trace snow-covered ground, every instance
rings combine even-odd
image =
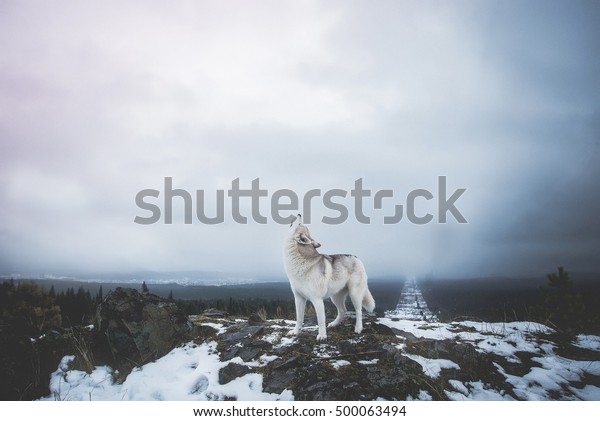
[[[245,362],[238,358],[222,362],[216,349],[216,341],[199,345],[189,343],[174,349],[162,358],[133,370],[122,384],[113,383],[111,367],[99,366],[90,374],[68,368],[73,356],[64,357],[57,371],[52,374],[50,385],[51,394],[44,400],[221,400],[226,399],[249,400],[292,400],[295,396],[287,389],[279,395],[262,392],[262,375],[258,373],[247,374],[223,385],[219,383],[219,370],[231,362],[252,367],[262,366],[278,357],[264,354],[256,361]],[[549,328],[535,323],[521,322],[503,324],[495,323],[463,322],[445,324],[385,317],[378,320],[381,324],[410,333],[419,338],[444,339],[473,344],[479,352],[500,355],[507,363],[520,364],[519,351],[535,354],[531,359],[535,364],[526,374],[519,376],[513,374],[501,363],[494,363],[498,371],[504,376],[518,398],[526,400],[552,400],[557,393],[563,399],[600,400],[600,387],[585,384],[585,376],[600,376],[600,361],[579,361],[557,356],[554,343],[539,338],[538,334],[552,332]],[[498,400],[513,399],[510,395],[484,382],[463,382],[450,378],[445,393],[451,400]],[[438,380],[443,369],[461,369],[457,363],[448,359],[432,359],[406,352],[407,357],[419,363],[427,376]],[[282,328],[280,332],[271,333],[263,338],[273,344],[274,349],[289,344],[293,339],[286,337]],[[320,357],[335,358],[335,348],[327,344],[315,345],[315,353]],[[593,350],[600,337],[588,335],[577,342],[577,346]],[[331,362],[336,369],[351,363],[341,358]],[[376,359],[358,361],[364,365],[378,364]],[[424,390],[416,399],[430,399]]]
[[[531,367],[528,373],[522,376],[511,375],[501,363],[494,363],[497,369],[513,387],[514,393],[522,400],[553,400],[553,392],[565,399],[600,400],[600,387],[588,384],[584,388],[572,386],[584,381],[586,376],[600,376],[600,361],[580,361],[562,357],[555,352],[556,345],[548,340],[540,338],[540,334],[552,333],[552,329],[540,324],[528,322],[496,323],[469,322],[441,323],[430,323],[422,321],[405,320],[395,318],[379,318],[380,323],[412,334],[419,338],[442,340],[446,339],[474,345],[479,352],[493,354],[503,358],[507,363],[520,364],[524,362],[517,356],[520,351],[536,355],[530,359],[536,366]],[[469,399],[477,400],[486,399],[513,399],[508,395],[494,390],[479,382],[460,386],[458,379],[451,382],[455,390],[446,390],[447,398],[460,400]],[[441,369],[455,363],[444,359],[431,360],[420,356],[406,355],[422,365],[424,372],[432,377],[437,377]],[[577,347],[593,350],[600,337],[587,335],[586,341],[579,341]]]
[[[436,321],[437,319],[435,315],[430,311],[414,278],[405,282],[397,307],[393,312],[389,312],[389,314],[396,314],[397,316],[407,320],[417,320]]]
[[[522,352],[535,355],[530,359],[535,365],[523,376],[510,375],[501,363],[493,363],[499,371],[513,387],[513,391],[518,398],[526,400],[548,400],[557,395],[564,399],[600,400],[600,388],[593,385],[585,385],[585,377],[590,376],[600,376],[600,361],[582,361],[565,358],[556,354],[556,344],[544,338],[553,333],[553,329],[539,323],[527,322],[494,323],[466,321],[447,323],[441,323],[432,318],[416,282],[407,282],[406,292],[395,310],[386,313],[386,317],[379,319],[380,323],[421,338],[440,340],[451,340],[474,345],[478,352],[497,355],[508,364],[523,364],[517,353]],[[453,400],[481,400],[514,399],[501,390],[493,390],[490,386],[480,382],[468,382],[464,384],[457,380],[448,380],[453,390],[445,390],[446,395]],[[443,359],[428,359],[421,356],[409,354],[406,356],[420,363],[426,375],[436,378],[444,367],[452,368],[455,362]],[[581,349],[600,351],[600,337],[592,335],[578,335],[573,345]]]
[[[69,355],[63,358],[57,371],[52,374],[50,384],[51,395],[42,400],[85,400],[104,401],[137,400],[164,400],[173,401],[196,400],[218,400],[231,399],[247,401],[276,400],[293,400],[291,391],[286,390],[279,394],[262,393],[262,375],[255,373],[246,374],[224,385],[219,383],[219,370],[231,362],[253,366],[268,362],[269,358],[251,363],[244,363],[239,357],[225,362],[220,361],[215,342],[198,345],[191,342],[181,347],[173,349],[170,353],[155,361],[133,370],[122,384],[112,382],[112,371],[110,367],[104,366],[97,367],[91,374],[69,368],[69,364],[75,357]]]
[[[600,388],[596,386],[600,377],[600,358],[584,360],[566,358],[560,354],[556,343],[549,340],[554,330],[541,324],[529,322],[493,323],[466,321],[447,323],[435,321],[415,283],[409,283],[407,293],[403,295],[404,302],[377,322],[396,330],[400,343],[395,346],[409,358],[421,365],[424,374],[434,382],[443,382],[445,395],[452,400],[511,400],[515,398],[526,400],[600,400]],[[248,400],[294,400],[293,392],[286,389],[281,394],[263,393],[263,375],[256,372],[243,375],[226,384],[219,384],[219,370],[232,362],[250,367],[262,367],[280,357],[267,353],[252,361],[244,362],[238,357],[228,361],[221,361],[215,341],[198,345],[190,342],[173,350],[162,358],[133,370],[122,384],[113,383],[111,367],[99,366],[91,374],[71,369],[68,364],[75,357],[66,356],[51,377],[50,387],[51,393],[45,400],[219,400],[227,399]],[[473,345],[478,352],[491,356],[498,374],[513,388],[510,394],[500,386],[480,381],[461,381],[450,376],[461,368],[457,362],[447,358],[428,358],[413,351],[406,345],[415,338],[444,340]],[[271,327],[261,340],[272,344],[274,351],[293,343],[298,340],[285,335],[293,325],[293,321],[285,321]],[[313,353],[315,357],[328,359],[337,371],[351,364],[332,343],[314,345]],[[591,335],[579,335],[571,345],[575,349],[583,350],[585,356],[600,351],[600,337]],[[223,334],[228,328],[218,323],[203,323]],[[378,364],[378,358],[363,358],[358,364],[369,366]],[[433,397],[423,389],[413,400],[429,400]],[[316,329],[310,326],[306,330]]]

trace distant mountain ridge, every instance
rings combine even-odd
[[[184,286],[193,285],[236,285],[256,283],[271,282],[278,280],[283,280],[273,277],[251,277],[222,272],[196,271],[139,271],[135,272],[80,273],[52,274],[10,274],[0,276],[1,279],[13,279],[18,280],[25,279],[48,280],[57,280],[100,283],[108,283],[131,284],[146,282],[148,284],[176,284]]]

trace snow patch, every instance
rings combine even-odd
[[[420,390],[419,393],[416,398],[412,396],[411,395],[407,396],[407,401],[432,401],[433,399],[431,395],[426,391],[424,390]]]
[[[243,365],[245,365],[249,367],[264,367],[270,363],[271,362],[280,358],[279,356],[271,355],[261,355],[258,360],[254,360],[249,362],[244,362],[241,358],[237,357],[231,360],[232,361],[238,359],[242,362],[238,362],[238,364]]]
[[[508,395],[503,391],[498,391],[480,381],[468,382],[463,383],[457,380],[449,380],[449,382],[455,391],[444,390],[444,392],[450,400],[467,400],[488,401],[511,400],[515,400]]]
[[[590,335],[585,335],[581,334],[576,337],[574,344],[577,347],[590,350],[600,351],[600,336]]]
[[[379,359],[375,358],[376,359],[366,360],[359,360],[358,363],[364,365],[376,365],[379,361]]]
[[[331,362],[331,364],[334,369],[338,369],[344,366],[352,365],[351,364],[349,361],[341,359],[342,360],[336,360]]]
[[[460,369],[459,365],[454,362],[450,360],[442,359],[431,359],[423,357],[419,355],[409,354],[404,354],[409,358],[415,361],[420,364],[425,374],[432,378],[438,378],[441,373],[441,369]]]
[[[596,386],[592,385],[586,385],[583,389],[579,389],[571,388],[571,389],[576,395],[578,397],[583,400],[590,401],[600,401],[600,388]]]
[[[52,374],[50,384],[51,394],[42,400],[96,400],[100,401],[133,400],[139,401],[156,400],[182,401],[187,400],[223,400],[224,398],[250,401],[267,400],[292,400],[294,395],[288,389],[279,394],[274,394],[262,392],[263,375],[256,373],[247,374],[224,385],[219,384],[218,377],[219,370],[231,361],[221,362],[216,351],[216,341],[206,344],[196,345],[191,342],[174,350],[155,361],[133,370],[121,385],[113,383],[111,368],[104,366],[98,367],[90,374],[68,368],[74,357],[69,355],[63,358],[57,371]]]
[[[204,322],[199,325],[203,326],[207,326],[212,328],[216,330],[219,335],[225,333],[226,331],[226,329],[223,324],[220,323]]]

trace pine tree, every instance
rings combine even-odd
[[[558,267],[558,272],[549,274],[547,276],[549,282],[547,287],[542,287],[545,297],[545,306],[546,318],[556,326],[562,329],[569,330],[580,327],[584,323],[583,316],[585,308],[581,295],[577,291],[573,283],[569,278],[569,274],[565,271],[563,267]]]
[[[547,276],[549,282],[549,286],[560,289],[568,289],[573,287],[573,283],[570,281],[568,272],[566,272],[562,266],[558,268],[558,272],[549,274]]]
[[[149,290],[147,286],[145,281],[144,280],[142,287],[142,292],[145,293],[149,293]]]
[[[0,325],[5,321],[22,320],[25,328],[29,334],[39,334],[53,327],[60,327],[62,322],[61,317],[61,310],[59,306],[55,304],[55,299],[48,294],[42,286],[29,282],[24,282],[17,285],[13,283],[6,283],[2,285],[0,297],[0,301],[2,305],[0,308]]]
[[[96,296],[96,304],[98,305],[102,303],[103,299],[103,289],[101,285],[99,288],[99,290]]]

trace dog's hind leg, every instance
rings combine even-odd
[[[316,315],[317,315],[318,329],[317,341],[323,341],[327,339],[326,328],[325,324],[326,320],[325,314],[324,303],[322,299],[310,299],[315,309]]]
[[[337,309],[337,316],[335,320],[328,324],[328,327],[333,327],[337,326],[342,322],[346,315],[346,309],[345,300],[348,293],[347,289],[344,288],[332,296],[331,299]]]
[[[303,324],[306,304],[306,299],[305,297],[294,292],[295,303],[296,315],[296,324],[295,328],[288,333],[288,335],[293,335],[295,336],[299,334],[302,328]]]
[[[353,305],[355,309],[356,320],[355,327],[355,333],[359,334],[363,331],[362,314],[362,303],[364,295],[364,290],[360,288],[356,288],[354,289],[350,289],[349,294]]]

